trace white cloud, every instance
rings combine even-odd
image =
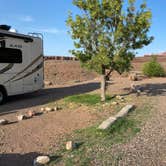
[[[25,16],[20,16],[19,19],[20,21],[27,22],[33,22],[34,20],[35,19],[31,16],[27,16],[29,15]]]
[[[59,30],[55,28],[42,28],[44,29],[40,29],[40,31],[48,33],[56,34],[60,33],[60,30]]]
[[[35,28],[34,30],[39,32],[51,34],[62,34],[67,33],[63,30],[60,30],[56,28]]]

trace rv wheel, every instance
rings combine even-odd
[[[0,105],[1,105],[5,102],[7,97],[4,91],[0,89]]]

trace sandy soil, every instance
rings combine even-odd
[[[86,127],[93,123],[97,120],[96,116],[91,114],[88,110],[81,109],[73,110],[74,109],[61,110],[58,112],[53,112],[49,114],[44,114],[18,123],[16,117],[17,115],[25,113],[30,110],[40,111],[42,105],[50,102],[55,101],[69,95],[74,94],[78,94],[88,92],[95,90],[99,87],[99,83],[91,81],[93,82],[76,83],[78,84],[65,87],[66,86],[60,87],[60,86],[44,89],[38,92],[30,94],[11,97],[6,105],[0,106],[0,118],[9,120],[11,123],[5,126],[0,126],[0,166],[31,166],[34,158],[40,154],[46,154],[51,152],[50,149],[54,148],[55,151],[58,146],[59,140],[66,134],[70,133],[74,130]]]
[[[52,81],[50,82],[54,85],[69,85],[67,84],[78,82],[90,80],[94,79],[97,75],[96,73],[85,70],[87,69],[81,68],[79,61],[65,61],[57,60],[59,61],[53,60],[48,60],[46,61],[45,62],[45,80],[48,81]]]

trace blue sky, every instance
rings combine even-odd
[[[78,12],[77,8],[72,5],[72,0],[14,0],[0,0],[0,24],[8,24],[10,25],[21,33],[36,32],[40,32],[44,34],[44,49],[45,55],[63,55],[67,56],[70,55],[69,50],[73,48],[73,43],[70,37],[67,33],[67,28],[65,22],[67,18],[68,12],[70,10],[74,13]],[[150,32],[155,38],[152,44],[138,51],[138,55],[143,55],[149,53],[155,53],[162,52],[166,51],[166,47],[165,43],[166,37],[166,32],[165,28],[166,24],[166,0],[147,0],[148,6],[152,11],[153,14],[152,25]],[[138,2],[142,2],[142,0],[137,0]]]

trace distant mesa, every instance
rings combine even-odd
[[[153,55],[157,56],[157,60],[160,62],[166,62],[166,52],[160,52],[162,53],[151,54],[147,54],[142,57],[138,57],[134,58],[133,63],[138,63],[142,62],[143,63],[149,61]]]
[[[145,57],[154,55],[159,56],[166,56],[166,52],[162,52],[161,53],[151,54],[147,54],[143,56]]]
[[[133,62],[144,62],[150,60],[151,56],[156,55],[158,60],[162,62],[163,61],[165,61],[166,63],[166,52],[161,52],[163,53],[151,54],[147,54],[143,56],[134,58]],[[45,61],[50,60],[60,60],[67,61],[65,60],[70,61],[77,61],[79,60],[75,57],[69,56],[44,56],[44,59]]]

